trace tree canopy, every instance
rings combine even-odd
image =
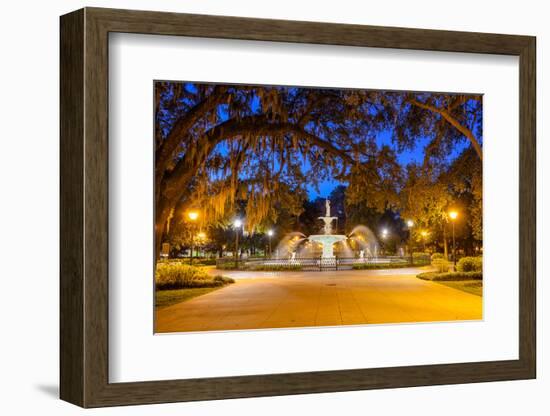
[[[470,219],[476,238],[481,239],[482,98],[477,95],[399,92],[369,90],[185,83],[179,82],[156,82],[155,87],[155,199],[156,206],[155,233],[158,256],[161,242],[184,221],[184,211],[200,207],[202,225],[225,226],[234,215],[246,216],[245,226],[249,232],[262,231],[267,225],[285,222],[292,226],[300,226],[300,218],[306,210],[308,201],[307,189],[331,178],[346,185],[344,192],[346,210],[381,212],[391,209],[427,223],[443,219],[443,213],[431,212],[427,217],[407,194],[421,192],[427,199],[422,202],[425,208],[435,204],[442,209],[444,202],[455,194],[472,194],[467,206],[480,211]],[[398,157],[401,152],[416,150],[421,139],[425,142],[422,162],[404,167]],[[464,142],[468,151],[454,162],[448,157]],[[380,143],[382,132],[389,137],[388,143]],[[480,167],[470,170],[469,163]]]

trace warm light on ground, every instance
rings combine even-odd
[[[156,332],[168,332],[292,327],[375,324],[388,323],[427,322],[482,319],[482,297],[436,283],[415,278],[421,270],[417,268],[397,270],[339,271],[336,279],[332,273],[295,272],[259,272],[227,271],[223,273],[236,279],[237,283],[190,300],[156,310]]]

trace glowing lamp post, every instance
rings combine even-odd
[[[205,233],[204,232],[200,232],[197,234],[198,244],[197,253],[199,254],[200,249],[203,248],[204,250],[204,245],[206,241],[207,237]]]
[[[271,243],[272,237],[274,233],[271,229],[267,231],[268,238],[269,244],[269,255],[271,258],[272,252],[272,247]]]
[[[235,265],[237,270],[239,267],[239,257],[238,253],[239,249],[239,231],[241,226],[242,228],[242,222],[240,219],[236,219],[233,224],[234,225],[235,233]]]
[[[421,233],[421,234],[423,241],[423,247],[425,253],[426,251],[426,238],[428,235],[429,234],[428,231],[424,230]]]
[[[193,225],[192,224],[191,231],[191,247],[190,260],[190,264],[191,266],[193,261],[194,241],[194,226],[193,226],[196,222],[199,216],[199,215],[198,211],[189,211],[187,214],[188,218]]]
[[[453,210],[449,212],[449,216],[451,219],[452,225],[452,229],[453,249],[453,261],[455,269],[456,271],[456,252],[455,231],[455,222],[458,216],[458,212]]]
[[[409,219],[406,223],[408,230],[408,242],[409,250],[410,260],[411,266],[413,263],[412,244],[411,240],[412,230],[413,225],[414,227],[414,223],[413,221]]]
[[[385,240],[388,238],[389,232],[387,228],[385,228],[381,230],[381,237],[384,241]],[[384,244],[384,257],[386,254],[386,248]]]

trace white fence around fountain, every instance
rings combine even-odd
[[[385,265],[389,268],[396,267],[413,266],[429,264],[430,255],[426,255],[426,258],[415,257],[415,262],[408,256],[383,256],[367,258],[349,257],[341,257],[335,256],[331,258],[321,257],[269,258],[243,258],[236,262],[234,258],[221,258],[217,260],[216,266],[220,269],[228,269],[278,271],[323,271],[346,270],[352,269],[356,266],[368,268],[370,266],[384,268]]]

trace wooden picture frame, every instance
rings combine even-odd
[[[60,338],[60,395],[62,399],[83,407],[93,407],[328,392],[536,378],[535,287],[536,247],[535,50],[535,37],[290,21],[91,8],[85,8],[60,17],[61,37],[61,149]],[[286,42],[510,55],[519,56],[520,184],[519,231],[520,235],[519,270],[519,360],[514,360],[297,373],[122,383],[110,383],[108,377],[108,170],[108,36],[111,32]]]

